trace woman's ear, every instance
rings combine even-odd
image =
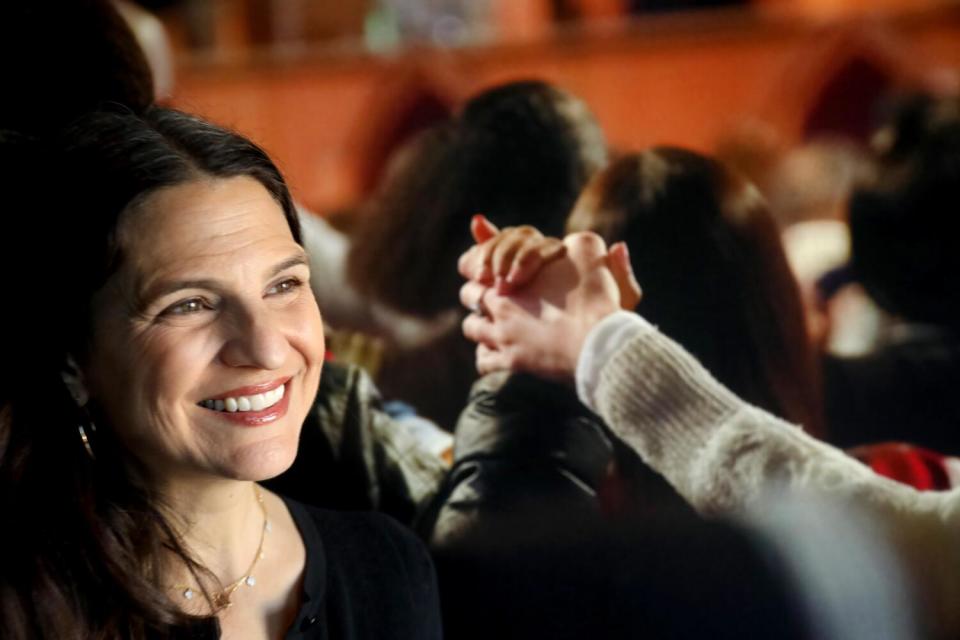
[[[89,396],[82,371],[72,355],[68,355],[61,371],[61,378],[79,408],[83,408],[89,401]]]

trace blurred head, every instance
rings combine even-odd
[[[36,135],[45,134],[84,113],[111,102],[123,104],[135,111],[141,111],[153,103],[153,78],[145,57],[132,33],[109,0],[39,0],[28,2],[6,2],[0,9],[0,59],[2,63],[4,82],[11,94],[0,103],[0,129],[8,129]]]
[[[681,149],[662,147],[621,158],[592,179],[567,222],[568,231],[594,230],[608,242],[627,241],[633,268],[644,293],[637,311],[693,353],[713,375],[744,399],[816,431],[820,425],[799,292],[785,260],[776,228],[757,189],[710,158]]]
[[[60,268],[48,294],[48,306],[20,327],[21,335],[35,335],[43,346],[42,375],[67,361],[75,398],[85,401],[96,419],[155,481],[172,474],[262,479],[282,472],[294,459],[300,427],[316,391],[324,349],[320,315],[308,286],[309,273],[290,197],[280,174],[263,152],[244,138],[178,112],[155,108],[140,116],[127,112],[99,112],[80,119],[64,137],[65,152],[57,170],[65,203],[62,227],[47,246],[45,257]]]
[[[890,121],[875,137],[876,173],[856,188],[850,202],[850,218],[853,265],[857,276],[873,299],[887,311],[912,321],[954,328],[960,327],[960,290],[955,279],[960,270],[960,245],[953,227],[960,190],[960,98],[938,99],[918,95],[903,102]]]
[[[455,269],[458,256],[470,246],[469,221],[474,214],[483,213],[498,226],[530,224],[558,236],[564,220],[588,178],[606,162],[606,151],[601,130],[582,101],[544,82],[517,82],[490,89],[468,101],[456,119],[422,134],[406,145],[391,163],[385,178],[364,212],[350,254],[350,277],[360,290],[400,310],[426,318],[457,307],[460,280]]]
[[[498,227],[528,223],[549,235],[559,235],[566,217],[580,192],[592,175],[606,164],[607,152],[603,134],[592,114],[582,100],[550,84],[539,81],[524,81],[502,85],[481,93],[466,103],[459,117],[463,149],[470,164],[461,177],[472,194],[475,212],[482,212]]]

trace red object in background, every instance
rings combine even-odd
[[[847,451],[848,454],[867,465],[878,474],[921,490],[947,490],[952,488],[952,483],[947,466],[948,462],[955,459],[927,449],[903,443],[889,442],[857,447]]]

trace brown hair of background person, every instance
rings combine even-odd
[[[813,434],[822,434],[822,411],[814,357],[806,339],[803,312],[797,286],[787,264],[776,227],[759,192],[750,183],[711,158],[679,148],[659,147],[621,158],[595,177],[586,188],[567,224],[568,231],[594,230],[609,244],[623,240],[629,245],[632,266],[644,292],[637,311],[694,354],[721,382],[747,401],[804,427]]]
[[[348,276],[360,291],[400,311],[426,318],[459,307],[458,292],[461,282],[456,270],[457,258],[473,243],[468,230],[471,216],[481,212],[499,226],[530,224],[549,234],[558,235],[567,214],[590,176],[606,162],[606,148],[601,130],[581,99],[542,81],[522,81],[494,87],[472,98],[454,120],[421,134],[394,159],[381,186],[361,213],[348,260]]]

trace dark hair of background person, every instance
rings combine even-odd
[[[4,2],[0,8],[0,62],[7,94],[0,103],[0,128],[33,135],[43,135],[79,116],[111,101],[122,104],[135,111],[142,111],[153,103],[153,78],[147,62],[134,36],[123,19],[108,0],[32,0],[28,2]]]
[[[565,218],[587,180],[606,163],[606,148],[601,130],[583,101],[543,81],[522,81],[498,86],[471,98],[454,120],[423,133],[392,163],[380,188],[361,213],[348,260],[348,277],[359,290],[401,311],[427,318],[458,306],[458,292],[461,282],[456,269],[457,259],[473,242],[468,229],[472,215],[482,213],[499,226],[530,224],[549,234],[559,235]]]
[[[960,98],[940,98],[918,95],[900,100],[888,124],[875,135],[876,170],[873,176],[856,187],[850,201],[852,258],[855,274],[872,298],[887,311],[910,321],[960,330],[960,287],[955,280],[960,272],[960,243],[955,229],[960,191]]]
[[[0,534],[0,626],[5,638],[169,638],[174,628],[194,621],[170,602],[161,578],[165,564],[180,559],[194,572],[207,570],[191,560],[133,458],[125,453],[92,402],[81,411],[69,395],[60,375],[69,353],[82,363],[88,344],[91,297],[127,258],[115,234],[123,217],[136,214],[136,204],[159,189],[209,177],[249,176],[259,181],[281,206],[295,238],[300,241],[296,214],[284,180],[265,153],[248,140],[188,115],[168,109],[148,108],[141,116],[125,110],[92,113],[77,120],[63,136],[44,150],[8,135],[1,146],[4,174],[21,178],[11,184],[18,206],[5,220],[5,235],[19,240],[27,250],[4,258],[5,291],[17,291],[18,300],[5,313],[9,321],[0,402],[0,508],[6,524]],[[97,426],[93,460],[87,455],[76,428],[91,418]]]
[[[568,230],[594,230],[608,242],[627,241],[633,267],[644,294],[637,311],[694,354],[717,379],[745,400],[821,435],[823,421],[815,358],[808,345],[798,287],[788,267],[776,226],[759,192],[751,184],[711,158],[678,148],[660,147],[621,158],[592,180],[568,222]]]

